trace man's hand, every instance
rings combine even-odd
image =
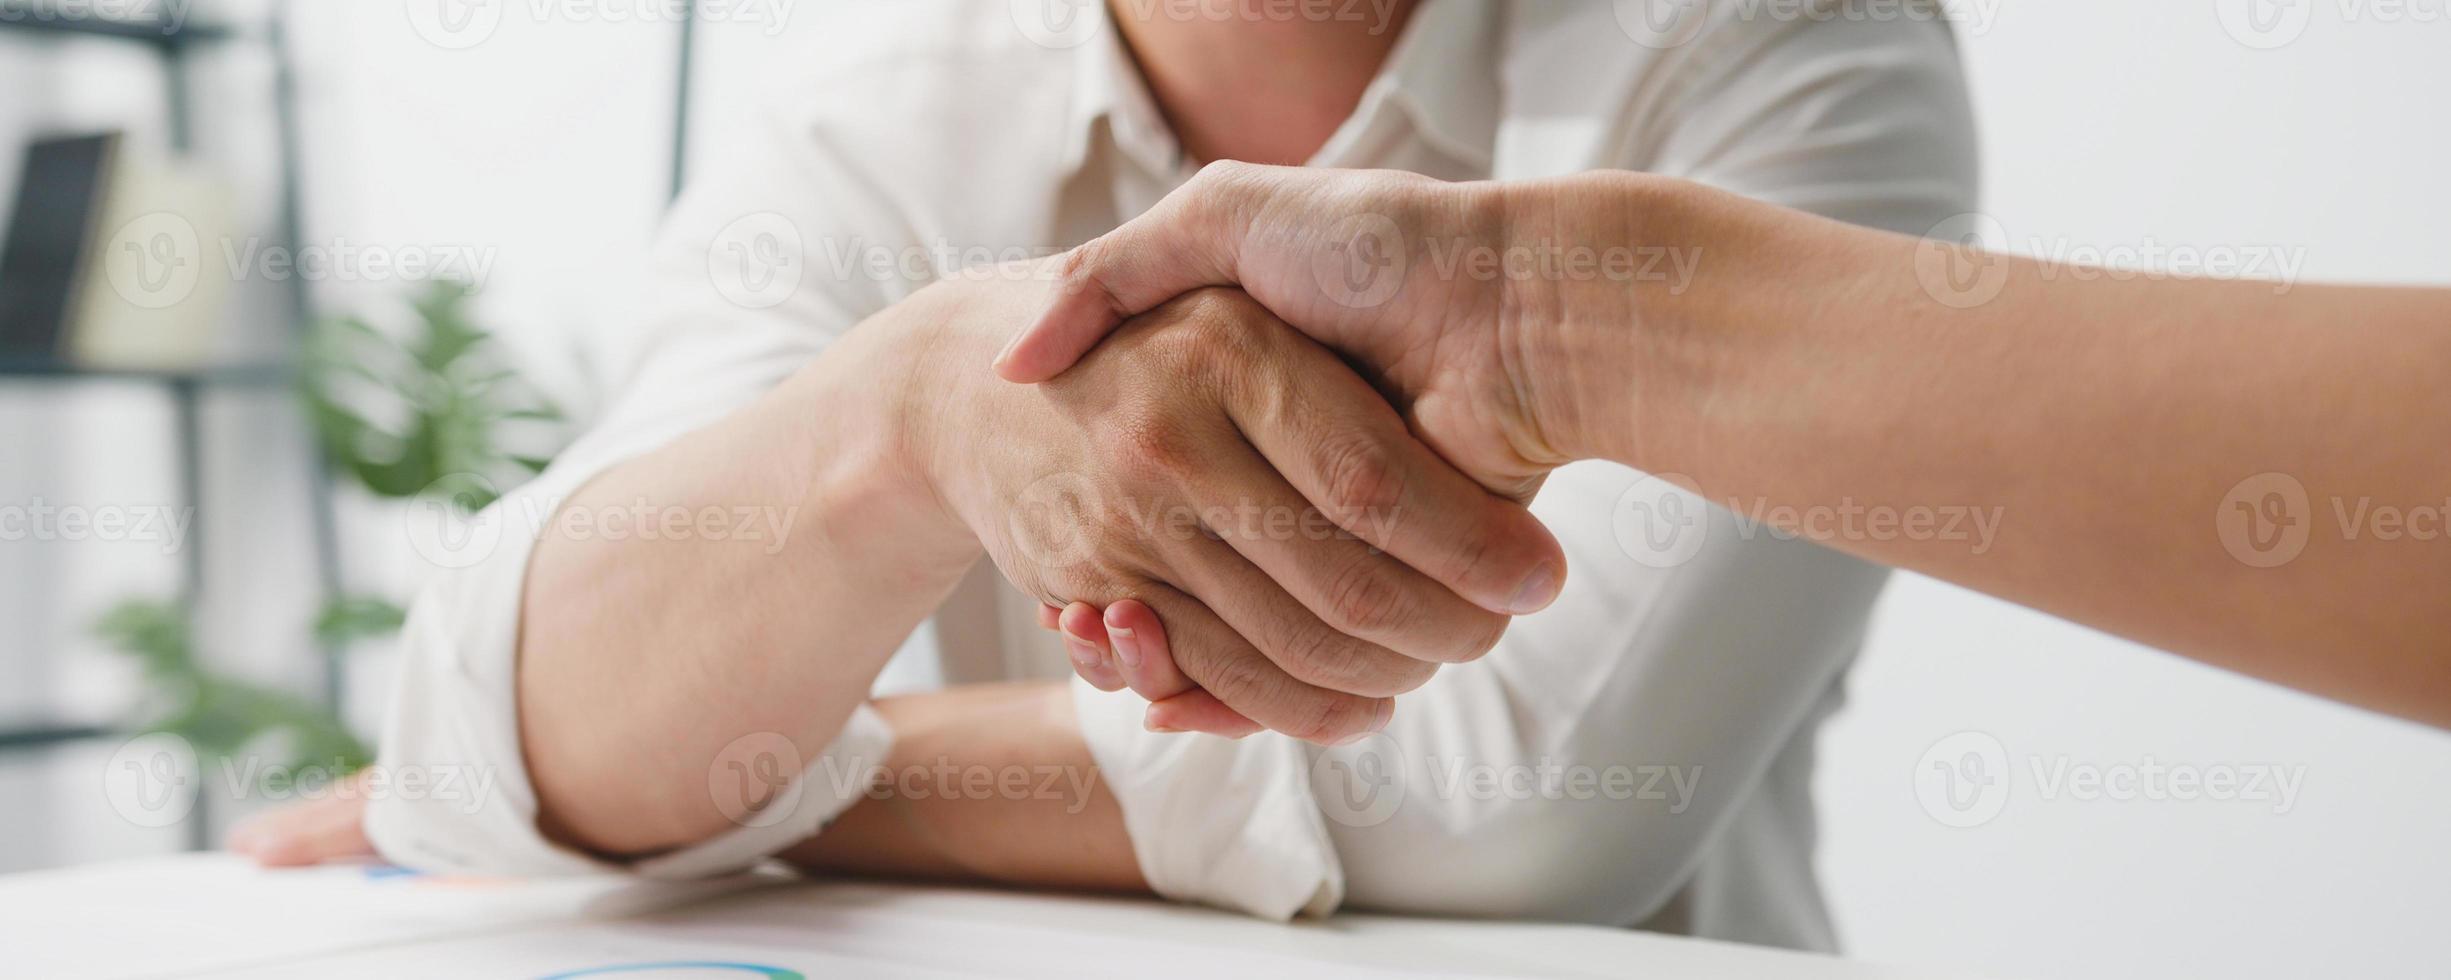
[[[1567,379],[1587,367],[1576,358],[1577,333],[1599,324],[1620,339],[1644,292],[1668,289],[1695,258],[1666,243],[1664,210],[1646,207],[1655,178],[1616,174],[1610,182],[1448,183],[1402,172],[1267,167],[1227,162],[1212,164],[1149,212],[1063,256],[1057,295],[1035,324],[999,355],[995,368],[1007,380],[1031,384],[1058,376],[1125,319],[1202,285],[1237,285],[1292,326],[1351,359],[1393,397],[1422,440],[1493,491],[1527,501],[1549,469],[1593,454],[1581,442],[1589,411]]]
[[[916,456],[947,508],[972,530],[1009,580],[1052,606],[1136,600],[1168,623],[1163,661],[1144,657],[1134,634],[1112,635],[1093,619],[1065,632],[1082,675],[1111,690],[1125,681],[1104,657],[1109,643],[1144,695],[1179,693],[1197,684],[1261,725],[1315,741],[1338,741],[1377,730],[1391,717],[1391,696],[1420,685],[1439,663],[1473,659],[1493,646],[1509,615],[1546,606],[1563,578],[1562,552],[1529,512],[1466,478],[1413,436],[1382,395],[1338,359],[1237,290],[1197,290],[1133,319],[1059,382],[1032,388],[998,384],[983,370],[1007,333],[1046,300],[1036,283],[949,284],[928,343],[913,345],[910,430]]]
[[[1548,184],[1447,183],[1393,171],[1335,171],[1218,163],[1143,215],[1064,256],[1056,296],[1031,329],[1015,337],[994,365],[1006,380],[1029,383],[1057,378],[1126,319],[1192,288],[1236,284],[1286,322],[1347,357],[1385,390],[1423,442],[1494,493],[1527,502],[1550,469],[1595,454],[1585,435],[1596,425],[1626,426],[1624,414],[1590,402],[1589,392],[1623,390],[1626,380],[1580,377],[1621,360],[1580,356],[1603,335],[1620,345],[1646,291],[1672,290],[1699,254],[1670,246],[1673,209],[1653,206],[1654,179],[1631,174]],[[1048,612],[1079,631],[1102,627],[1156,651],[1146,679],[1126,665],[1132,688],[1157,702],[1149,716],[1150,727],[1243,734],[1227,691],[1221,703],[1197,691],[1175,698],[1164,664],[1163,612],[1128,602],[1101,610],[1083,606]]]

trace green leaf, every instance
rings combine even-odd
[[[405,618],[404,610],[388,600],[367,596],[335,598],[324,606],[314,626],[314,633],[320,645],[336,648],[364,639],[391,634],[400,630]]]

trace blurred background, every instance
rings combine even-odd
[[[380,721],[398,608],[434,568],[418,547],[440,510],[477,504],[548,456],[607,396],[587,338],[619,327],[635,268],[690,152],[718,152],[754,97],[763,63],[792,56],[823,2],[368,0],[286,4],[265,0],[0,1],[0,202],[9,269],[0,278],[0,872],[196,848],[265,796],[245,765],[295,764],[301,778],[360,760]],[[2451,958],[2451,738],[2219,673],[1927,580],[1899,578],[1822,751],[1823,864],[1845,944],[1854,956],[2017,977],[2436,975]],[[2169,2],[1954,3],[1984,136],[1989,244],[2015,251],[2140,267],[2260,263],[2264,276],[2451,284],[2451,132],[2439,107],[2451,84],[2451,0],[2180,0]],[[114,771],[160,758],[127,742],[153,729],[178,733],[199,757],[196,807],[129,806]],[[2179,770],[2277,780],[2264,794],[2174,799],[2120,791],[2121,775]]]

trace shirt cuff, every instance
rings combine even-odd
[[[1261,733],[1239,741],[1201,734],[1157,734],[1141,726],[1146,703],[1130,693],[1104,693],[1076,679],[1071,687],[1081,732],[1105,781],[1119,803],[1141,872],[1156,892],[1169,899],[1215,906],[1281,922],[1301,913],[1322,917],[1342,903],[1343,872],[1310,786],[1310,754],[1300,742],[1275,733]]]

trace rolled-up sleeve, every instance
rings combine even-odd
[[[1107,786],[1118,799],[1142,874],[1156,893],[1169,899],[1218,907],[1274,920],[1329,913],[1342,903],[1344,878],[1307,778],[1309,760],[1302,743],[1269,733],[1238,741],[1198,734],[1155,734],[1141,727],[1146,703],[1128,693],[1104,693],[1077,679],[1072,683],[1081,732]]]
[[[628,328],[599,338],[594,354],[624,381],[607,414],[533,482],[511,490],[474,518],[455,519],[442,501],[414,505],[404,532],[437,572],[414,602],[403,634],[404,660],[381,741],[378,788],[370,794],[365,829],[386,858],[413,867],[482,873],[541,874],[603,870],[609,865],[549,841],[537,828],[537,798],[523,760],[516,696],[516,653],[526,572],[536,542],[554,522],[561,502],[601,473],[725,417],[794,374],[852,324],[907,292],[907,284],[826,272],[813,256],[822,242],[846,236],[859,203],[828,198],[824,188],[852,186],[778,115],[744,139],[677,204],[659,237],[640,315]],[[788,807],[766,809],[718,837],[628,866],[648,875],[695,876],[738,869],[807,837],[860,796],[865,784],[841,776],[882,765],[892,734],[865,706],[783,794]]]

